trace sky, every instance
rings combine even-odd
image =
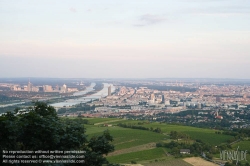
[[[21,0],[0,0],[0,77],[41,77],[72,78],[231,78],[250,79],[250,0],[125,0]]]

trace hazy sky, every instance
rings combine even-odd
[[[0,0],[0,77],[49,77],[116,78],[150,78],[159,77],[224,78],[250,78],[250,0]]]

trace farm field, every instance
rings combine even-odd
[[[233,144],[232,148],[233,147],[235,150],[239,147],[240,152],[242,149],[242,151],[245,150],[243,151],[247,150],[249,153],[250,151],[250,140],[246,141],[241,141],[237,143]]]
[[[232,149],[226,149],[229,151],[237,151],[237,148],[239,152],[242,151],[247,151],[247,153],[246,157],[247,161],[244,160],[239,162],[241,162],[241,164],[244,164],[248,162],[249,164],[250,158],[250,153],[249,155],[250,147],[250,140],[245,141],[247,140],[243,141],[241,141],[234,144],[230,146],[232,146]],[[220,159],[220,153],[219,153],[215,155],[214,154],[214,159],[212,159],[220,162],[227,162],[227,160],[224,160],[224,161]]]
[[[174,159],[170,160],[162,161],[147,163],[149,164],[142,164],[145,166],[192,166],[192,165],[188,163],[181,159]]]
[[[218,145],[224,142],[225,142],[231,138],[232,138],[232,136],[219,134],[215,134],[215,130],[209,129],[197,128],[189,126],[173,125],[167,124],[161,123],[163,124],[157,123],[152,123],[150,124],[146,124],[142,126],[147,127],[151,127],[155,128],[157,127],[161,128],[162,132],[170,133],[172,131],[182,132],[187,134],[193,139],[199,139],[205,143],[207,143],[213,145]]]
[[[246,158],[248,163],[250,163],[250,140],[246,140],[248,141],[243,141],[233,144],[233,146],[232,146],[234,150],[238,150],[237,149],[239,146],[239,151],[246,151],[247,149],[247,153]],[[244,163],[247,161],[242,161],[240,162]]]
[[[86,128],[86,134],[90,136],[97,135],[101,135],[104,130],[114,131],[116,130],[121,131],[125,130],[126,132],[126,130],[127,129],[116,126],[112,127],[101,127],[94,125],[86,125],[85,123],[84,127]]]
[[[136,146],[154,142],[158,142],[162,140],[167,136],[165,136],[162,134],[157,133],[148,131],[133,129],[118,127],[119,126],[111,127],[99,127],[91,125],[85,125],[87,132],[85,133],[89,136],[87,137],[90,138],[95,135],[100,135],[102,134],[104,130],[108,129],[109,130],[111,135],[113,136],[114,140],[112,143],[115,145],[115,149],[117,150],[129,148]]]
[[[218,165],[211,162],[205,160],[199,157],[190,157],[192,158],[188,158],[182,159],[185,161],[189,163],[194,166],[218,166]]]
[[[161,129],[163,133],[167,133],[168,134],[172,131],[182,132],[188,134],[193,139],[199,139],[204,142],[215,146],[225,142],[231,138],[232,138],[232,136],[220,134],[215,134],[215,130],[209,129],[197,128],[189,126],[174,125],[163,123],[158,123],[156,122],[150,123],[146,121],[128,120],[122,120],[109,123],[115,125],[119,123],[124,123],[134,125],[138,125],[139,122],[146,122],[141,126],[145,127],[150,128],[150,127],[157,128],[157,127]]]
[[[124,154],[119,155],[115,156],[107,157],[108,161],[112,163],[131,163],[131,161],[134,161],[138,163],[141,161],[147,161],[149,162],[150,160],[155,161],[155,159],[161,159],[166,158],[171,159],[174,157],[167,157],[163,148],[157,148],[148,150],[140,151]]]
[[[158,142],[170,142],[169,134],[171,131],[175,131],[185,133],[189,135],[193,139],[199,139],[206,143],[213,145],[218,145],[225,142],[232,137],[227,135],[219,134],[215,134],[215,130],[198,128],[188,126],[174,125],[170,124],[153,122],[153,123],[146,121],[129,120],[110,118],[86,118],[89,122],[89,124],[85,124],[86,133],[90,139],[93,136],[97,136],[102,134],[104,130],[109,130],[110,133],[114,140],[112,143],[115,147],[115,151],[111,153],[106,157],[111,163],[130,164],[132,160],[140,164],[148,166],[150,165],[154,166],[169,165],[185,166],[189,166],[193,163],[190,164],[183,160],[174,158],[173,156],[165,154],[169,151],[169,149],[157,147],[154,145]],[[160,128],[163,133],[157,133],[152,131],[126,128],[120,127],[116,125],[119,123],[124,123],[134,125],[138,125],[138,122],[142,126],[148,128]],[[201,162],[199,158],[198,159],[194,158],[192,161],[196,164]],[[112,126],[108,127],[104,127],[103,124],[111,124]],[[238,146],[246,146],[242,143]]]
[[[115,151],[108,154],[108,156],[113,156],[122,154],[134,152],[139,151],[145,150],[152,149],[156,148],[156,143],[149,143],[147,144],[136,146],[129,148],[118,150]]]
[[[232,136],[220,134],[210,133],[206,132],[188,131],[182,131],[187,134],[193,139],[199,139],[206,143],[208,143],[208,144],[216,146],[220,144],[225,142],[231,138],[232,138]]]
[[[120,119],[114,118],[82,118],[88,120],[90,124],[103,123],[110,121],[115,121]]]

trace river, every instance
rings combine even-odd
[[[102,97],[106,97],[108,94],[108,87],[111,86],[111,92],[114,92],[115,90],[115,86],[114,88],[113,84],[103,83],[104,84],[104,88],[98,92],[85,97],[80,97],[76,99],[70,99],[63,102],[62,102],[51,104],[50,105],[54,107],[68,107],[82,103],[85,103],[95,99],[100,99]],[[90,83],[92,84],[83,91],[77,92],[73,94],[73,96],[77,96],[86,94],[94,90],[93,88],[95,85],[95,83]]]

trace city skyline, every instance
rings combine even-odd
[[[30,77],[63,78],[223,78],[250,79],[248,72],[250,64],[250,29],[250,2],[245,0],[182,0],[130,1],[120,1],[108,0],[104,2],[99,0],[87,1],[76,0],[72,1],[35,1],[27,0],[23,1],[3,0],[0,3],[0,72],[0,78],[7,77]]]

